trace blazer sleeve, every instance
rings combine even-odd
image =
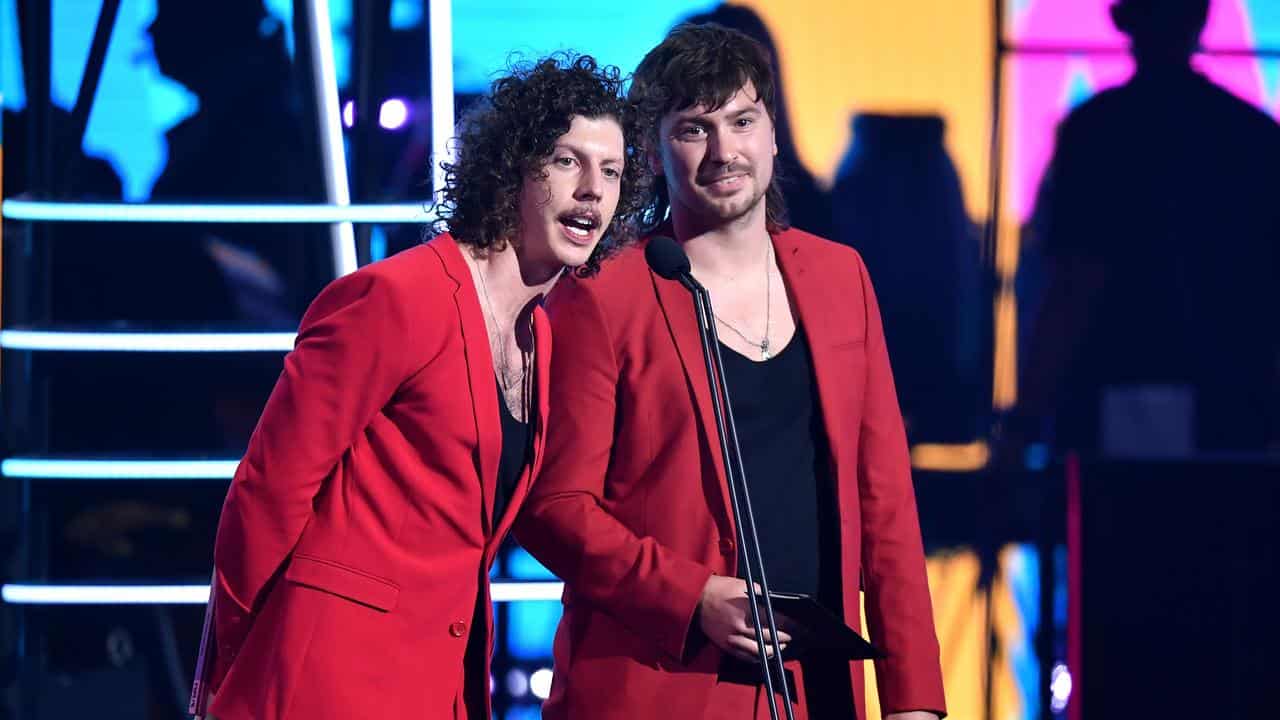
[[[410,292],[397,289],[395,278],[371,268],[338,279],[323,290],[304,315],[294,348],[285,358],[283,371],[269,398],[224,501],[216,537],[213,585],[215,656],[210,686],[215,691],[243,642],[270,585],[298,541],[312,515],[314,499],[356,438],[415,370],[412,342],[422,328],[409,326]]]
[[[876,662],[876,676],[882,710],[886,713],[911,710],[927,710],[946,715],[938,647],[934,626],[906,438],[890,366],[877,300],[865,267],[859,259],[857,268],[864,300],[867,368],[858,447],[858,489],[861,508],[862,563],[866,594],[866,613],[869,633],[886,652],[888,657]]]
[[[585,283],[566,278],[546,303],[557,351],[552,358],[551,381],[552,391],[546,456],[541,471],[514,529],[521,544],[569,585],[571,595],[597,605],[641,637],[653,639],[665,653],[678,660],[683,658],[690,625],[711,569],[670,550],[651,537],[639,537],[603,507],[606,476],[615,439],[616,387],[620,375],[611,335],[599,305]]]

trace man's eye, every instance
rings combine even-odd
[[[685,137],[696,137],[703,134],[703,129],[699,126],[693,125],[695,126],[688,126],[678,131],[678,135]]]
[[[605,168],[603,172],[605,176],[614,179],[621,177],[621,173],[618,169],[610,167],[612,168]]]
[[[575,162],[574,158],[566,156],[555,158],[554,163],[563,167],[571,167]]]

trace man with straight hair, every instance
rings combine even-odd
[[[771,57],[761,45],[738,32],[714,25],[681,25],[644,58],[629,90],[646,128],[646,158],[658,176],[649,210],[650,237],[670,235],[680,243],[713,301],[747,480],[771,590],[811,594],[853,628],[859,628],[860,585],[865,584],[869,635],[888,656],[876,664],[880,703],[887,719],[923,720],[946,714],[939,662],[906,444],[876,302],[861,259],[850,249],[789,227],[774,168],[775,85]],[[608,719],[768,717],[740,557],[692,299],[679,283],[658,277],[645,264],[643,241],[623,251],[597,277],[565,279],[546,305],[557,341],[574,349],[552,359],[551,416],[543,473],[516,525],[517,535],[532,553],[566,581],[564,613],[554,644],[555,678],[543,717]],[[787,662],[798,718],[865,718],[862,663],[812,654]],[[779,641],[787,645],[795,628],[780,617]]]

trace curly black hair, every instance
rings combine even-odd
[[[545,166],[558,139],[569,131],[573,116],[590,118],[613,117],[622,126],[626,154],[617,209],[614,218],[587,262],[575,271],[584,277],[596,273],[602,260],[635,238],[638,216],[652,182],[637,146],[642,131],[638,126],[638,115],[622,94],[624,80],[615,66],[600,66],[591,55],[560,52],[528,65],[518,65],[493,83],[488,97],[468,112],[459,125],[455,161],[443,164],[445,179],[437,201],[438,217],[432,224],[433,232],[449,231],[458,241],[481,249],[504,250],[509,241],[518,242],[521,188],[525,179],[546,179]]]

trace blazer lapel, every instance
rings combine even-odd
[[[821,271],[813,265],[818,259],[806,254],[796,241],[792,232],[784,232],[774,237],[776,256],[799,322],[809,343],[823,422],[829,444],[833,476],[838,478],[840,473],[839,460],[844,445],[847,441],[844,425],[844,414],[839,411],[843,405],[835,399],[854,385],[849,375],[851,368],[841,363],[834,347],[847,338],[834,323],[840,314],[834,298],[819,276]]]
[[[730,493],[723,461],[723,456],[716,426],[711,392],[692,295],[686,288],[676,281],[664,279],[650,271],[658,301],[666,320],[667,327],[674,342],[703,429],[705,441],[718,477],[723,504],[724,517],[728,519],[732,530],[732,511],[730,503]]]
[[[501,433],[496,384],[487,330],[478,295],[470,269],[462,255],[462,250],[451,236],[443,234],[429,242],[440,256],[446,271],[457,284],[454,296],[463,338],[463,344],[477,435],[476,463],[479,475],[484,510],[482,521],[486,534],[492,533],[492,518],[497,478],[497,471],[501,450]]]
[[[539,468],[546,441],[546,428],[549,411],[549,390],[552,338],[548,317],[540,305],[533,310],[533,331],[535,347],[534,358],[534,373],[533,404],[535,411],[530,419],[532,426],[532,440],[528,461],[513,491],[503,517],[499,519],[496,529],[490,538],[490,557],[495,552],[511,526]]]

